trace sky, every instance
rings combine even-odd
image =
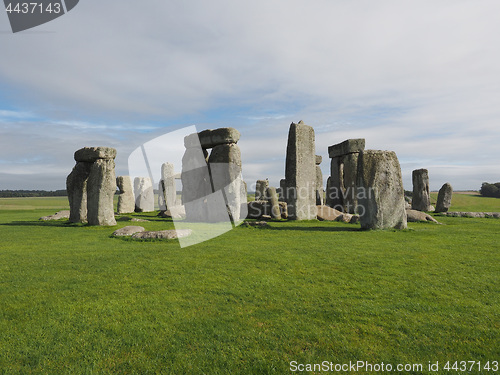
[[[65,189],[65,180],[74,165],[73,152],[84,146],[107,146],[117,148],[116,174],[127,175],[129,155],[143,144],[161,136],[194,125],[198,130],[230,126],[240,130],[244,179],[251,185],[258,179],[268,178],[275,187],[284,176],[287,138],[290,123],[302,120],[315,129],[317,154],[323,156],[322,170],[325,178],[330,174],[327,147],[350,138],[366,138],[366,149],[395,150],[401,165],[405,190],[411,190],[411,171],[427,167],[432,191],[449,181],[456,190],[479,189],[482,182],[500,182],[499,146],[500,142],[500,31],[500,1],[356,0],[256,0],[247,2],[223,0],[149,0],[138,2],[127,0],[81,1],[71,12],[39,27],[13,34],[6,13],[0,13],[0,189]]]

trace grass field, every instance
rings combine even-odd
[[[481,361],[482,365],[500,360],[500,220],[438,217],[443,224],[411,223],[406,231],[359,231],[359,225],[311,221],[270,223],[270,228],[238,228],[207,242],[181,249],[176,241],[135,241],[110,237],[112,231],[129,223],[123,222],[112,228],[69,225],[65,221],[41,222],[37,218],[67,207],[65,198],[0,198],[0,374],[292,374],[290,362],[305,363],[366,361],[372,364],[423,364],[423,370],[392,372],[406,374],[428,374],[428,362],[439,362],[440,370],[432,374],[493,374],[499,371],[444,371],[446,361]],[[500,211],[500,200],[454,194],[452,211]],[[151,221],[139,224],[151,230],[173,228],[173,222],[149,214],[139,214]]]

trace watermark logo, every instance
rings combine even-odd
[[[192,137],[197,133],[196,126],[190,126],[157,137],[136,148],[128,157],[129,176],[134,181],[136,205],[149,204],[145,211],[157,210],[168,210],[173,220],[175,228],[178,232],[191,232],[191,236],[179,237],[180,246],[185,247],[200,243],[221,235],[241,224],[248,214],[247,201],[247,190],[241,174],[241,166],[229,161],[207,163],[208,151],[202,148],[197,136]]]
[[[19,32],[25,30],[38,26],[51,21],[65,14],[74,8],[78,4],[79,0],[40,0],[34,1],[4,0],[6,10],[13,33]]]

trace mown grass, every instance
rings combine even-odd
[[[500,212],[500,198],[495,198],[483,197],[473,192],[469,193],[463,192],[465,193],[459,193],[453,194],[450,211],[461,211],[484,212]],[[437,198],[437,193],[431,193],[431,200],[434,205]]]
[[[445,225],[411,223],[406,231],[360,231],[357,225],[311,221],[271,223],[268,229],[238,228],[207,242],[181,249],[176,241],[152,241],[140,242],[109,237],[113,230],[131,223],[121,221],[116,228],[101,228],[68,224],[63,221],[43,223],[36,219],[55,211],[44,209],[0,210],[0,373],[155,374],[290,374],[290,361],[304,363],[366,361],[373,363],[423,363],[462,360],[491,361],[500,359],[500,306],[499,260],[500,220],[438,217]],[[137,216],[151,221],[137,224],[152,230],[172,228],[173,223],[146,213]],[[58,208],[65,201],[56,199],[51,204]],[[477,211],[475,204],[467,207],[467,211]]]

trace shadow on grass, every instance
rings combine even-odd
[[[8,223],[4,223],[0,224],[0,226],[30,226],[51,227],[81,227],[88,226],[85,224],[75,223],[71,223],[66,220],[56,220],[52,221],[15,221]]]
[[[331,232],[362,232],[361,228],[338,227],[313,227],[303,226],[283,227],[279,227],[271,226],[273,227],[262,228],[266,230],[291,231],[304,231],[304,232],[308,231]]]

